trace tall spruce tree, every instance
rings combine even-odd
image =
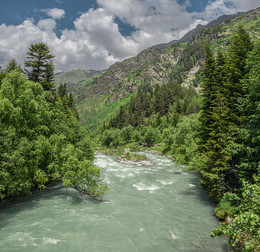
[[[51,90],[54,86],[53,79],[54,81],[54,68],[52,60],[54,57],[50,52],[49,48],[46,44],[42,43],[37,43],[31,45],[28,52],[27,53],[27,59],[25,62],[25,67],[28,69],[25,69],[27,75],[29,80],[36,82],[38,82],[43,86],[44,90]]]
[[[204,70],[203,89],[203,99],[201,115],[200,119],[201,123],[200,136],[200,150],[203,155],[203,159],[201,163],[201,185],[208,191],[210,196],[217,202],[227,189],[228,185],[226,182],[226,175],[229,171],[228,161],[230,158],[227,149],[227,144],[228,122],[227,120],[229,112],[224,95],[224,87],[223,83],[225,79],[225,64],[226,60],[225,57],[219,49],[216,58],[214,57],[209,45],[207,44],[205,48],[206,58]]]
[[[241,83],[243,87],[244,96],[239,100],[239,104],[238,108],[244,119],[244,123],[241,127],[245,132],[243,140],[243,148],[245,155],[241,159],[238,171],[241,178],[252,181],[254,173],[255,175],[260,164],[260,40],[258,40],[255,45],[254,49],[249,55],[247,63],[246,70],[250,72],[247,77]]]
[[[202,86],[203,87],[202,92],[202,96],[203,98],[201,108],[201,115],[200,117],[201,127],[199,130],[199,140],[200,138],[199,145],[200,151],[205,152],[207,149],[206,143],[210,136],[212,121],[211,115],[212,103],[212,96],[215,85],[216,87],[215,80],[215,70],[216,64],[214,56],[209,44],[207,43],[205,46],[205,63],[203,71],[203,77],[204,75]]]
[[[240,160],[244,158],[246,154],[244,147],[244,139],[246,136],[246,132],[244,129],[244,125],[246,122],[243,115],[243,111],[240,110],[238,105],[240,100],[244,95],[244,91],[242,81],[248,74],[249,70],[246,66],[246,63],[248,55],[253,48],[253,44],[248,33],[241,24],[239,26],[237,32],[233,35],[230,46],[228,50],[227,77],[225,83],[225,97],[229,111],[229,141],[228,148],[231,155],[230,164],[235,174],[239,174],[239,168]],[[239,180],[239,176],[237,176],[237,183]]]
[[[243,90],[242,86],[241,81],[248,72],[246,65],[246,61],[248,53],[253,49],[253,44],[248,33],[240,23],[237,32],[233,36],[229,47],[228,54],[227,74],[226,85],[226,96],[230,110],[230,118],[232,123],[238,124],[240,119],[240,112],[237,106],[238,102],[238,98],[243,96]]]

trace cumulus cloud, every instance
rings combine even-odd
[[[167,32],[174,27],[175,29],[182,28],[188,25],[192,22],[192,15],[186,12],[185,8],[177,3],[177,1],[169,0],[142,0],[144,1],[136,0],[125,0],[121,1],[113,0],[97,0],[100,6],[106,10],[109,13],[116,16],[130,24],[136,28],[143,30],[150,33],[155,33],[159,31]]]
[[[237,0],[214,0],[216,1],[209,2],[205,9],[202,13],[196,13],[197,18],[198,17],[203,17],[204,19],[209,21],[215,19],[219,16],[225,14],[230,15],[228,14],[233,14],[237,12],[247,11],[251,9],[254,9],[260,6],[259,0],[249,0],[245,1]]]
[[[99,7],[80,14],[78,18],[74,20],[74,28],[62,30],[60,38],[56,36],[55,30],[58,20],[64,16],[65,12],[60,9],[49,9],[43,11],[52,18],[43,19],[36,23],[32,20],[27,20],[17,26],[8,26],[4,24],[0,25],[0,65],[4,66],[14,57],[21,65],[26,58],[26,53],[31,43],[43,42],[47,43],[55,57],[54,62],[56,71],[66,71],[78,68],[93,69],[103,69],[107,68],[114,63],[137,54],[142,50],[150,46],[171,41],[171,40],[181,38],[185,33],[194,28],[199,24],[205,24],[220,15],[225,14],[229,14],[239,11],[255,8],[259,5],[258,1],[250,0],[246,1],[234,0],[221,0],[209,1],[208,5],[202,13],[188,13],[185,8],[190,3],[187,0],[186,5],[179,5],[176,0],[97,0]],[[116,21],[116,17],[135,28],[129,36],[123,36],[120,32],[120,28]]]
[[[254,9],[260,6],[259,0],[248,0],[244,1],[238,0],[232,0],[228,1],[224,1],[227,2],[232,2],[234,6],[237,9],[235,10],[242,11],[246,11],[252,9]]]
[[[50,17],[54,19],[58,19],[58,20],[64,17],[65,15],[65,11],[63,9],[53,8],[51,9],[40,9],[42,10],[40,11],[45,13]]]
[[[42,19],[44,20],[40,20],[37,25],[41,30],[48,32],[52,32],[56,27],[56,21],[52,19]]]

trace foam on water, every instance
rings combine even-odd
[[[160,189],[160,187],[155,185],[148,186],[143,184],[144,183],[141,183],[137,184],[133,184],[133,188],[134,187],[139,191],[154,191]]]
[[[175,232],[170,231],[171,236],[174,241],[175,239],[176,241],[177,237],[174,233]]]
[[[175,182],[171,181],[161,181],[159,182],[163,185],[171,185]]]
[[[56,244],[62,241],[59,241],[61,240],[50,238],[44,238],[43,241],[43,243],[48,244]]]

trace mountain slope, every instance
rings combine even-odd
[[[114,64],[105,72],[100,76],[73,84],[71,90],[75,96],[76,104],[83,122],[90,131],[97,130],[104,120],[108,119],[119,110],[120,105],[129,102],[130,98],[139,88],[148,85],[152,87],[164,85],[170,81],[174,81],[185,86],[192,86],[199,87],[201,76],[200,70],[204,62],[204,42],[209,41],[213,49],[220,47],[224,50],[230,42],[231,34],[241,22],[250,33],[253,39],[260,37],[260,7],[258,9],[235,15],[221,17],[202,29],[198,27],[183,37],[179,42],[164,49],[160,49],[155,47],[146,49],[136,56]]]
[[[55,74],[55,81],[56,85],[58,85],[62,83],[75,83],[86,80],[98,75],[102,74],[105,71],[87,70],[78,69],[68,72],[64,72]]]

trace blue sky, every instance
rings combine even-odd
[[[42,42],[47,43],[55,57],[54,62],[56,71],[66,71],[79,68],[88,69],[104,69],[116,62],[135,55],[144,49],[156,44],[168,42],[182,37],[185,33],[194,28],[199,24],[205,24],[223,14],[230,14],[255,8],[260,6],[259,0],[132,0],[0,0],[0,66],[4,66],[13,58],[23,65],[28,47],[33,43]]]

